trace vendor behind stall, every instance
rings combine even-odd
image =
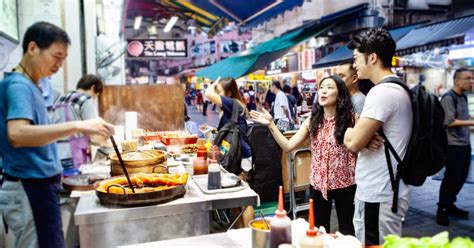
[[[73,121],[93,119],[99,117],[98,116],[94,102],[103,90],[103,83],[99,78],[93,75],[84,75],[77,84],[76,90],[68,92],[68,93],[58,99],[53,106],[52,118],[52,122],[56,124]],[[90,148],[91,143],[99,145],[105,141],[99,139],[97,135],[90,138],[81,134],[75,134],[73,135],[62,139],[57,142],[58,150],[58,155],[64,170],[76,169],[81,165],[90,162],[91,159]]]
[[[57,157],[55,140],[78,133],[100,135],[107,137],[113,134],[113,126],[99,118],[91,120],[51,125],[48,116],[45,101],[39,86],[39,78],[48,77],[56,73],[63,66],[67,53],[70,40],[66,32],[60,28],[52,24],[44,22],[38,22],[29,27],[25,32],[22,44],[23,52],[22,58],[14,72],[7,72],[0,84],[0,153],[4,174],[3,179],[0,183],[0,212],[10,233],[15,236],[15,247],[64,247],[64,240],[58,194],[60,189],[62,169]]]

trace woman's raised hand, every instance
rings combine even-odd
[[[254,121],[267,126],[271,124],[273,120],[271,115],[267,110],[263,109],[263,112],[251,111],[250,114],[251,119]]]

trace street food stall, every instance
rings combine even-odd
[[[197,135],[190,134],[184,131],[168,131],[166,132],[138,132],[142,134],[143,147],[138,145],[139,140],[123,140],[121,144],[122,152],[109,153],[109,163],[102,163],[96,166],[82,166],[90,172],[95,170],[104,171],[104,167],[108,167],[112,177],[94,183],[94,190],[81,193],[74,215],[74,222],[78,228],[80,247],[109,247],[209,234],[210,229],[210,212],[221,209],[238,208],[255,205],[259,205],[259,197],[248,185],[238,177],[220,168],[220,189],[208,189],[208,161],[202,157],[212,153],[214,149],[206,148],[206,139],[197,139]]]

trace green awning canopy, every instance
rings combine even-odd
[[[290,49],[310,38],[319,35],[324,32],[334,24],[326,23],[322,24],[318,21],[314,21],[286,34],[258,45],[249,51],[244,51],[239,55],[227,58],[209,67],[197,71],[196,75],[210,79],[215,80],[219,77],[226,77],[239,78],[255,71],[263,68],[270,63],[286,54]]]

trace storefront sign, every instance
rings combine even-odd
[[[288,59],[286,56],[273,62],[267,67],[267,71],[266,74],[269,75],[273,75],[283,73],[287,73],[288,71]]]
[[[127,52],[129,57],[150,58],[182,58],[188,56],[187,51],[187,40],[183,39],[178,40],[164,39],[138,39],[136,40],[129,40],[128,43]]]
[[[221,53],[228,53],[232,54],[235,53],[240,52],[240,50],[241,42],[230,40],[221,40],[220,43]]]
[[[213,54],[215,53],[216,49],[215,41],[211,40],[213,41],[202,43],[203,44],[198,44],[191,47],[191,57],[199,57],[208,55]]]

